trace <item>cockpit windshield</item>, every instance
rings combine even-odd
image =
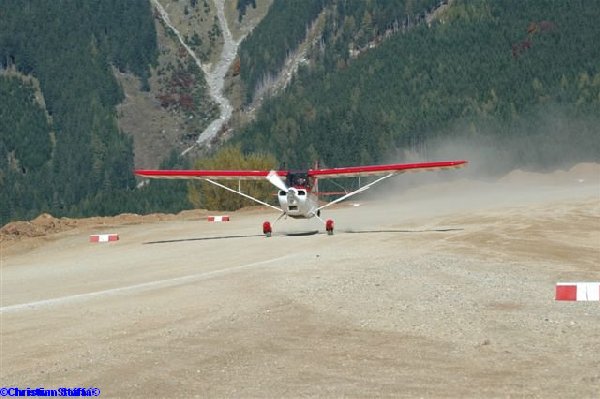
[[[306,172],[289,172],[286,179],[286,184],[291,187],[298,187],[309,188],[309,184],[308,173]]]

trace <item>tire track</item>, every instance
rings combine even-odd
[[[169,287],[173,287],[204,280],[261,266],[282,261],[294,255],[285,255],[280,257],[276,258],[228,268],[167,279],[159,280],[126,286],[81,294],[77,294],[19,304],[0,307],[0,314],[3,314],[28,310],[33,310],[66,304],[81,302],[97,298],[117,295],[122,294],[133,294],[140,292]]]

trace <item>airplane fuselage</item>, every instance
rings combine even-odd
[[[278,199],[281,208],[287,216],[294,218],[313,218],[316,214],[316,210],[318,207],[318,201],[317,196],[305,188],[290,187],[287,192],[283,190],[278,191]]]
[[[281,208],[287,216],[298,219],[303,218],[311,218],[317,215],[318,201],[318,197],[315,193],[317,185],[316,179],[309,177],[307,171],[290,171],[286,178],[287,191],[281,189],[278,193],[278,199]]]

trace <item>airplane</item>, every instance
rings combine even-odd
[[[452,161],[358,166],[319,169],[317,165],[314,169],[302,170],[165,170],[135,170],[135,174],[141,177],[159,179],[200,179],[224,189],[242,196],[260,204],[274,209],[281,213],[276,222],[285,216],[297,219],[309,219],[315,217],[325,224],[325,229],[328,235],[332,235],[334,230],[334,222],[330,218],[325,221],[321,218],[321,210],[338,203],[367,190],[376,184],[395,175],[407,172],[453,169],[464,167],[468,161],[462,160]],[[319,204],[318,195],[323,193],[318,193],[318,179],[322,179],[346,177],[362,177],[364,176],[378,176],[377,179],[360,187],[354,191],[346,193],[340,197],[323,205]],[[215,180],[260,180],[265,178],[278,189],[277,197],[279,202],[279,207],[267,203],[242,192],[226,186]],[[272,236],[272,225],[268,220],[262,224],[263,234],[267,237]]]

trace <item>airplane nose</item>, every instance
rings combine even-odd
[[[288,203],[294,205],[297,203],[297,190],[293,188],[289,188],[287,195]]]

